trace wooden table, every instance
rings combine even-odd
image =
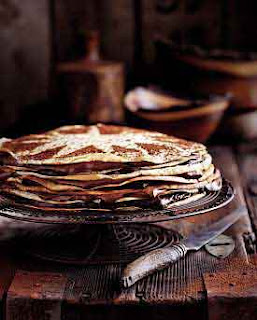
[[[65,319],[69,320],[90,319],[172,319],[208,319],[212,320],[221,319],[255,319],[257,312],[257,260],[255,238],[257,223],[257,144],[249,146],[240,146],[233,151],[227,147],[215,147],[211,149],[216,164],[222,170],[225,177],[232,182],[236,190],[236,197],[230,205],[215,212],[172,222],[167,222],[160,224],[166,228],[173,228],[185,235],[189,233],[191,229],[217,219],[239,205],[246,205],[246,216],[226,232],[234,238],[236,245],[234,252],[228,257],[222,260],[212,256],[203,249],[196,253],[192,253],[176,264],[141,281],[128,290],[121,290],[117,284],[123,267],[119,264],[76,267],[55,265],[42,262],[33,262],[22,259],[18,261],[10,252],[7,245],[2,245],[0,252],[0,285],[1,319],[16,320]]]

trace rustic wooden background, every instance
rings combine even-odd
[[[86,29],[100,29],[102,44],[102,53],[104,57],[125,62],[128,71],[145,63],[151,64],[154,57],[154,37],[158,34],[184,41],[211,46],[257,50],[257,44],[256,40],[257,30],[256,21],[257,5],[255,0],[230,0],[224,1],[208,0],[66,0],[0,0],[0,132],[16,123],[21,117],[28,118],[31,113],[39,110],[46,118],[50,109],[53,114],[55,108],[48,108],[43,104],[52,96],[53,78],[53,72],[56,61],[63,61],[74,59],[83,53],[83,34]]]

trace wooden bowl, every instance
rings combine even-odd
[[[229,105],[229,97],[217,97],[210,99],[201,100],[184,98],[178,98],[172,95],[161,93],[157,91],[143,88],[136,88],[128,93],[125,97],[124,103],[126,108],[127,122],[131,125],[154,130],[183,138],[200,142],[205,142],[212,135],[219,124],[225,111]]]
[[[257,54],[249,52],[239,52],[224,50],[207,50],[194,46],[180,46],[172,45],[168,42],[162,41],[157,47],[157,52],[158,60],[162,62],[165,67],[166,78],[166,82],[172,82],[171,78],[169,78],[169,74],[172,74],[172,79],[176,78],[175,87],[176,90],[187,91],[197,94],[215,94],[222,95],[230,93],[232,97],[231,102],[231,106],[221,127],[222,132],[227,132],[226,135],[239,138],[257,137],[257,124],[252,127],[252,115],[256,119],[255,112],[257,113]],[[248,129],[251,132],[247,133]],[[225,130],[229,127],[229,130]]]
[[[162,61],[164,67],[166,71],[167,77],[171,75],[169,80],[175,85],[176,89],[184,90],[199,94],[216,94],[223,95],[229,93],[233,95],[232,103],[235,109],[257,109],[257,53],[246,53],[224,50],[205,50],[196,46],[178,46],[169,41],[158,41],[157,50],[157,60]],[[175,76],[176,81],[173,80]]]

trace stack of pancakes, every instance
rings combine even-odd
[[[41,134],[28,135],[17,139],[0,138],[0,176],[1,180],[0,193],[6,197],[14,199],[16,204],[32,208],[40,208],[46,210],[68,210],[117,211],[162,208],[168,208],[198,200],[208,192],[213,192],[221,189],[222,181],[220,172],[214,168],[211,157],[203,145],[159,133],[125,127],[98,124],[91,126],[66,126]]]

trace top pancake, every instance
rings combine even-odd
[[[196,158],[200,158],[207,153],[205,146],[201,144],[184,140],[178,138],[155,132],[125,127],[97,124],[99,125],[85,126],[80,125],[74,126],[66,126],[41,134],[35,134],[26,136],[16,139],[0,139],[0,160],[5,164],[28,165],[62,165],[95,162],[121,163],[156,164],[160,164],[185,160],[192,155]]]

